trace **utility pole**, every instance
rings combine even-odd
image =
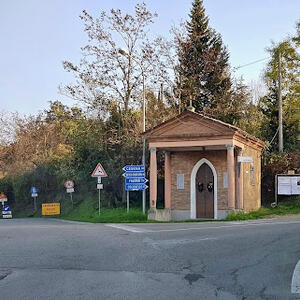
[[[178,104],[179,114],[181,114],[182,106],[181,100],[182,88],[182,75],[180,75],[179,80],[179,87],[178,100]]]
[[[281,84],[281,54],[279,49],[278,51],[278,110],[279,110],[278,114],[279,128],[279,133],[278,131],[279,137],[279,152],[283,152],[283,136],[282,117],[282,103]]]
[[[145,75],[144,68],[140,62],[133,56],[129,54],[124,50],[123,49],[119,49],[119,53],[124,56],[127,56],[132,59],[138,64],[141,69],[142,73],[142,103],[143,123],[143,134],[146,130],[146,105],[145,100],[146,102],[145,87]],[[147,213],[146,212],[146,191],[145,188],[142,192],[142,206],[143,214]],[[144,165],[146,171],[146,167],[145,164],[146,164],[145,160],[146,142],[145,137],[143,137],[143,147],[142,152],[143,150],[142,157],[142,165]]]

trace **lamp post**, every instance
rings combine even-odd
[[[133,56],[129,54],[124,50],[123,49],[119,49],[119,53],[124,56],[127,56],[136,62],[139,66],[141,68],[143,81],[142,87],[143,87],[142,98],[143,102],[142,100],[143,121],[143,131],[144,133],[146,128],[145,111],[145,78],[144,69],[141,63]],[[145,214],[146,208],[146,192],[144,189],[142,192],[142,206],[143,214]],[[143,136],[143,146],[142,161],[142,165],[146,166],[145,165],[145,150],[146,146],[145,139]]]

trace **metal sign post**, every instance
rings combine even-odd
[[[129,191],[127,191],[127,214],[129,211]]]
[[[33,197],[34,199],[34,211],[37,211],[37,197]]]
[[[69,193],[70,193],[70,197],[72,206],[72,210],[74,208],[73,197],[72,199],[72,194],[74,191],[74,182],[71,180],[66,180],[65,184],[64,182],[64,187],[66,188],[66,192]]]
[[[97,184],[98,192],[99,196],[98,197],[99,202],[98,203],[98,212],[100,216],[101,207],[100,209],[101,205],[101,187],[100,189],[101,185],[100,187],[101,181],[101,177],[98,177],[98,186]]]

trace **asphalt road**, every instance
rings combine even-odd
[[[0,220],[0,299],[115,299],[265,299],[300,299],[300,294],[291,294],[291,283],[295,267],[300,258],[300,216],[269,220],[241,222],[227,222],[113,225],[78,223],[53,219],[24,219]]]

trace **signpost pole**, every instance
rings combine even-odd
[[[37,203],[36,198],[38,197],[34,197],[34,210],[36,213],[37,209]]]
[[[127,214],[129,211],[129,191],[127,191]]]
[[[73,205],[72,193],[70,193],[70,195],[72,206],[72,210],[74,208]]]
[[[98,203],[99,209],[99,216],[100,214],[100,209],[101,201],[101,197],[100,193],[101,189],[98,189],[99,197],[99,205]],[[101,177],[98,177],[98,182],[102,183],[101,182]]]

